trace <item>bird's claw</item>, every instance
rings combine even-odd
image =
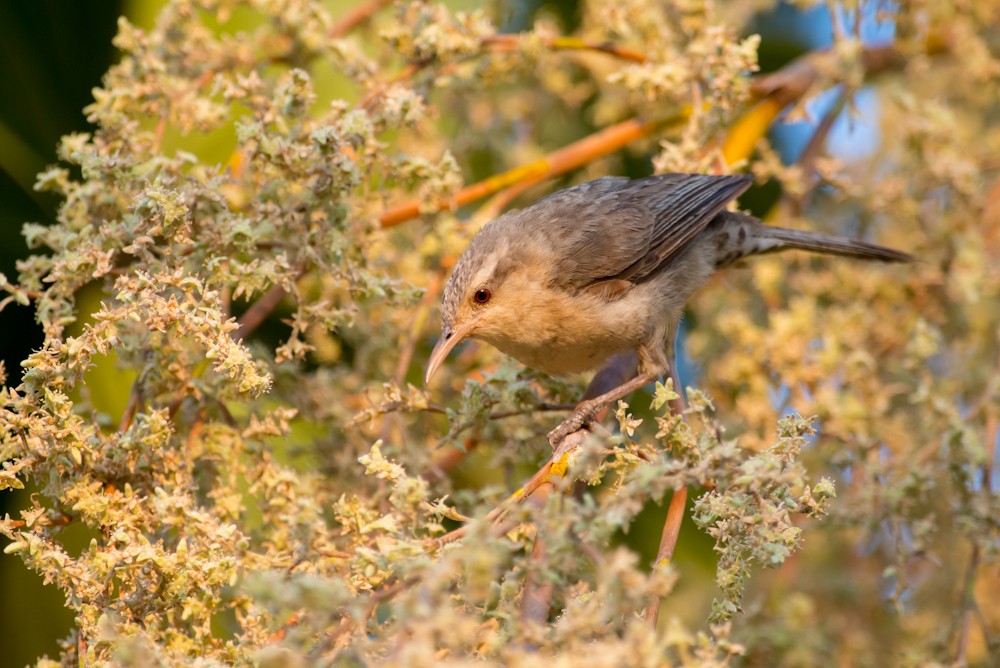
[[[559,445],[567,436],[588,426],[592,423],[595,411],[591,406],[580,404],[572,415],[567,418],[556,428],[549,432],[548,437],[549,442],[552,448],[556,449]]]

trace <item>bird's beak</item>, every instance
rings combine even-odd
[[[446,358],[452,349],[470,334],[477,322],[474,318],[453,329],[445,325],[441,335],[430,355],[425,376],[425,383],[429,383],[431,378]]]

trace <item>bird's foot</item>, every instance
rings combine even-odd
[[[589,401],[585,401],[578,405],[572,414],[548,434],[548,440],[553,449],[557,448],[562,440],[571,434],[591,424],[597,411],[600,409],[601,405]]]

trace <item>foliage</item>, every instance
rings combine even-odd
[[[876,81],[882,140],[863,161],[816,155],[828,130],[790,167],[766,145],[747,167],[785,188],[773,221],[877,236],[924,259],[913,267],[891,268],[787,256],[764,259],[700,294],[692,306],[687,351],[702,367],[701,392],[690,391],[686,420],[668,408],[670,386],[657,388],[653,408],[619,406],[617,434],[595,434],[532,494],[503,500],[544,456],[552,409],[580,396],[580,382],[542,378],[482,348],[451,361],[447,387],[417,389],[441,282],[474,229],[510,199],[510,192],[473,211],[455,211],[451,197],[464,182],[522,165],[588,132],[635,117],[687,119],[660,138],[653,164],[660,170],[719,170],[741,114],[752,114],[757,37],[738,38],[748,14],[715,0],[588,2],[576,35],[565,36],[548,20],[509,40],[486,10],[459,12],[426,2],[402,2],[375,16],[371,30],[337,20],[313,0],[173,0],[148,32],[121,20],[115,44],[123,53],[86,111],[97,132],[64,137],[59,165],[39,174],[37,187],[63,197],[57,226],[25,225],[24,235],[39,252],[20,263],[17,283],[2,280],[8,302],[33,303],[47,339],[3,398],[0,489],[35,486],[29,507],[0,521],[11,554],[63,590],[78,625],[59,659],[63,665],[390,664],[788,665],[984,662],[996,646],[1000,500],[994,466],[1000,405],[1000,209],[996,179],[997,2],[884,5],[897,27],[891,63]],[[683,487],[698,490],[691,517],[715,544],[717,563],[711,621],[683,615],[683,584],[698,575],[667,559],[647,567],[629,541],[642,509]],[[847,25],[872,11],[839,8],[835,46],[814,61],[816,75],[799,94],[837,87],[846,104],[873,73],[872,54]],[[128,405],[122,414],[94,373],[115,364],[129,373]],[[412,195],[426,216],[394,227],[380,213]],[[589,160],[579,179],[622,170],[616,159]],[[64,541],[67,526],[86,526],[94,537],[79,551]],[[639,615],[658,596],[669,606],[656,630]],[[276,309],[283,331],[257,329],[262,316]],[[82,309],[81,295],[97,288],[100,308]],[[473,520],[504,501],[500,521]],[[466,525],[461,541],[441,539],[460,522]]]

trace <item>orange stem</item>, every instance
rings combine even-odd
[[[391,3],[392,0],[372,0],[353,8],[345,13],[334,25],[329,32],[330,38],[338,38],[344,36],[356,27],[366,21],[384,7]]]
[[[647,136],[656,130],[670,124],[681,122],[686,118],[686,113],[668,118],[650,121],[634,118],[609,127],[570,144],[540,159],[489,178],[461,189],[450,199],[436,206],[434,210],[451,210],[492,194],[523,181],[535,181],[565,173],[611,153],[642,137]],[[428,211],[421,211],[419,200],[413,200],[391,208],[379,216],[382,228],[391,227],[412,219]]]

